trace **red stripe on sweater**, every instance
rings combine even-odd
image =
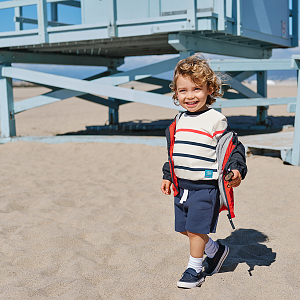
[[[193,133],[205,135],[211,138],[212,140],[213,136],[208,133],[202,131],[191,129],[179,129],[175,131],[177,132],[175,133],[180,132],[191,132]]]
[[[222,133],[226,130],[221,130],[223,131],[217,131],[213,133],[213,137],[218,134],[224,134]]]

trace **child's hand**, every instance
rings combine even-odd
[[[237,170],[231,170],[233,173],[233,178],[232,176],[230,183],[229,181],[227,186],[231,188],[232,187],[238,187],[240,185],[242,178],[240,172]]]
[[[172,183],[168,180],[164,179],[163,178],[161,186],[161,190],[164,194],[169,195],[171,194],[171,190],[170,188]]]

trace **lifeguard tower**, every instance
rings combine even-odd
[[[299,56],[284,60],[269,60],[273,48],[288,48],[298,46],[298,0],[80,0],[12,0],[0,2],[0,13],[13,13],[14,30],[0,33],[0,72],[1,118],[1,142],[11,141],[16,135],[14,115],[23,111],[62,100],[74,96],[109,107],[109,124],[117,124],[119,106],[133,101],[170,108],[174,108],[171,99],[163,94],[169,92],[169,82],[153,76],[172,70],[180,58],[186,57],[196,52],[203,52],[244,58],[236,60],[211,60],[211,66],[215,71],[226,72],[231,76],[230,86],[239,93],[225,92],[224,97],[231,100],[219,100],[214,104],[215,108],[246,106],[257,106],[257,123],[264,125],[266,121],[268,105],[289,104],[290,110],[296,110],[295,130],[293,148],[285,151],[285,160],[295,165],[300,165],[300,105],[296,105],[300,97],[298,92],[298,98],[266,98],[267,82],[267,70],[299,70]],[[12,67],[13,63],[76,65],[101,66],[107,67],[107,71],[85,80],[76,79]],[[49,93],[14,103],[13,99],[12,78],[50,87],[54,90]],[[122,65],[126,56],[159,55],[180,54],[174,58],[126,72],[121,72],[116,69]],[[80,10],[81,24],[67,24],[59,13],[61,6],[68,6]],[[162,87],[149,92],[126,89],[117,86],[133,80],[159,85]],[[240,82],[257,73],[257,92],[254,92]],[[36,18],[26,16],[25,8],[30,6],[35,12]],[[26,29],[26,24],[32,24],[33,29]],[[0,19],[0,27],[5,26]]]

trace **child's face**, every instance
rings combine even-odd
[[[199,85],[195,84],[188,76],[179,75],[176,84],[177,86],[176,91],[176,95],[180,105],[185,109],[190,112],[196,112],[204,110],[207,108],[205,104],[206,104],[207,96],[212,94],[212,91],[208,89],[207,84]]]

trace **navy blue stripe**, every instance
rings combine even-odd
[[[193,168],[182,166],[174,166],[174,168],[179,169],[181,169],[191,171],[203,171],[210,170],[214,172],[217,172],[217,169],[213,169],[201,168]]]
[[[190,145],[199,146],[215,150],[216,148],[217,147],[201,143],[193,142],[189,141],[177,140],[176,139],[175,144],[177,143],[178,144],[186,144]]]
[[[210,162],[214,162],[217,160],[209,158],[200,156],[193,155],[180,153],[173,153],[173,158],[174,156],[181,157],[191,158],[195,159],[202,160]]]

